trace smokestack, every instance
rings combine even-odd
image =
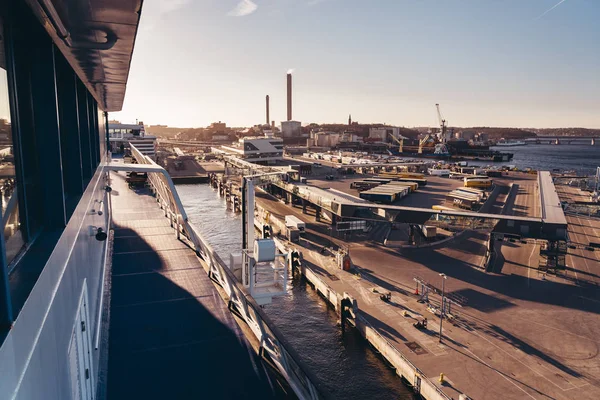
[[[269,105],[269,95],[266,95],[266,125],[269,125],[270,117],[269,112],[270,114]]]
[[[291,121],[292,119],[292,74],[288,72],[287,77],[287,121]]]

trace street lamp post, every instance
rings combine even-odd
[[[439,343],[442,343],[442,326],[445,308],[445,281],[448,277],[443,273],[438,274],[443,278],[442,281],[442,295],[440,311],[440,322],[439,339]]]

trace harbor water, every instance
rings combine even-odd
[[[369,399],[373,398],[392,399],[414,399],[412,392],[402,384],[401,380],[369,346],[359,333],[349,328],[342,338],[337,315],[302,278],[290,279],[289,295],[273,299],[273,303],[264,307],[264,311],[268,314],[288,341],[297,351],[302,359],[319,380],[318,384],[323,387],[335,399]],[[229,254],[241,248],[241,216],[228,208],[224,199],[207,184],[178,185],[177,189],[190,220],[199,230],[225,261]]]
[[[476,162],[469,162],[469,164],[476,165],[492,165],[496,166],[513,165],[521,169],[530,168],[536,170],[548,170],[559,169],[562,171],[573,171],[578,174],[583,175],[588,175],[595,174],[596,169],[600,164],[600,145],[592,146],[589,144],[563,144],[559,145],[543,144],[529,144],[524,146],[504,147],[492,147],[491,149],[514,154],[513,161],[502,163]]]

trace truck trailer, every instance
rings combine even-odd
[[[298,218],[292,215],[286,215],[285,218],[285,223],[286,227],[291,228],[295,228],[302,232],[305,231],[305,223]]]

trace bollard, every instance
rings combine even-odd
[[[444,381],[444,375],[445,374],[441,373],[440,372],[439,383],[442,383],[443,385]]]
[[[350,299],[346,298],[341,299],[341,327],[342,335],[346,334],[345,333],[345,325],[347,317],[349,313],[348,308],[352,307],[352,303]]]

